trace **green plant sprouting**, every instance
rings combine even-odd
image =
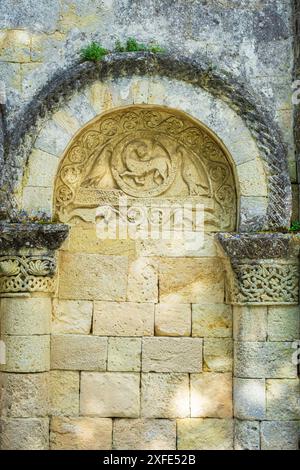
[[[90,61],[97,62],[102,60],[104,56],[113,52],[121,53],[130,52],[143,52],[160,53],[164,53],[165,51],[162,47],[155,43],[151,43],[148,45],[138,42],[134,37],[130,37],[123,43],[119,40],[116,41],[114,50],[110,51],[102,46],[101,44],[94,41],[90,44],[81,50],[81,56],[84,61]]]

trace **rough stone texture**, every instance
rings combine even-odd
[[[77,370],[106,370],[107,352],[107,338],[103,337],[96,337],[84,335],[52,335],[51,340],[51,368],[54,369]]]
[[[54,301],[52,323],[52,333],[57,334],[89,334],[91,330],[92,320],[92,314],[93,306],[92,302],[86,301],[67,301],[62,300],[60,301]]]
[[[191,374],[191,417],[227,418],[232,417],[232,377],[231,373],[218,373],[204,372],[201,374]]]
[[[104,302],[96,301],[95,303],[93,323],[93,333],[98,335],[117,336],[145,336],[152,335],[154,330],[154,305],[147,303],[137,303],[129,302],[125,303],[117,302]]]
[[[143,258],[139,257],[138,259],[130,263],[129,269],[127,291],[127,300],[134,302],[157,302],[158,298],[158,286],[157,269],[156,264],[151,259]]]
[[[0,450],[47,450],[49,447],[49,418],[0,418]]]
[[[292,355],[294,351],[291,342],[235,342],[234,359],[234,366],[235,376],[245,378],[297,378],[297,366],[292,363]]]
[[[233,395],[234,409],[234,417],[245,420],[262,420],[266,418],[266,385],[264,379],[248,379],[234,378],[234,391]]]
[[[233,348],[232,339],[228,338],[204,338],[203,359],[204,363],[203,367],[205,371],[224,372],[232,371],[233,355]]]
[[[108,450],[112,448],[112,420],[107,418],[85,417],[70,418],[64,417],[54,417],[51,419],[50,432],[50,448],[53,450]]]
[[[192,304],[192,336],[198,336],[207,338],[212,337],[219,338],[232,337],[232,313],[231,306],[222,304],[201,304]]]
[[[0,365],[0,370],[11,372],[43,372],[49,370],[50,366],[50,342],[49,335],[21,336],[13,336],[3,335],[1,338],[4,342],[6,346],[6,365]]]
[[[122,417],[135,418],[139,417],[140,407],[140,390],[139,386],[140,380],[139,374],[133,373],[120,373],[116,372],[94,373],[82,372],[81,377],[80,412],[82,415],[106,417]]]
[[[1,333],[9,335],[44,335],[50,333],[51,303],[51,299],[47,298],[2,298],[0,302],[2,314],[0,318],[1,328]]]
[[[259,234],[252,233],[248,234],[246,233],[240,234],[218,233],[217,238],[226,254],[231,258],[264,259],[285,258],[293,253],[292,239],[292,235],[280,233],[257,233]]]
[[[113,371],[136,372],[141,371],[141,364],[142,342],[141,338],[136,338],[110,337],[108,340],[108,354],[107,371]]]
[[[202,346],[203,340],[199,338],[143,338],[142,345],[142,370],[145,372],[202,372]]]
[[[255,421],[235,420],[234,427],[234,450],[260,450],[260,425],[258,421]]]
[[[141,407],[141,416],[144,418],[184,418],[190,416],[189,389],[189,379],[188,374],[181,374],[143,373],[142,378]]]
[[[288,306],[280,306],[276,307],[268,307],[268,341],[291,341],[295,340],[299,338],[299,306],[292,307]]]
[[[155,335],[160,336],[190,336],[191,332],[191,308],[190,304],[166,304],[160,303],[155,306]]]
[[[176,450],[176,420],[156,419],[134,419],[117,419],[114,421],[113,444],[113,448],[116,450]]]
[[[25,224],[15,223],[8,223],[2,222],[0,225],[0,250],[14,249],[16,250],[23,247],[32,248],[46,248],[50,250],[58,249],[63,242],[67,238],[69,227],[63,224],[49,224],[29,223]]]
[[[266,395],[267,417],[268,420],[285,420],[287,421],[300,419],[300,411],[299,402],[300,388],[298,379],[268,379],[266,382]]]
[[[267,307],[259,306],[233,306],[233,323],[234,327],[233,330],[234,339],[238,341],[265,341],[267,337]]]
[[[233,449],[233,420],[229,419],[213,419],[209,418],[205,419],[201,418],[192,418],[190,419],[178,420],[177,424],[178,428],[178,450],[229,450]]]
[[[79,383],[80,381],[79,372],[73,371],[66,371],[54,370],[50,372],[50,379],[49,377],[50,385],[50,415],[56,415],[77,416],[79,413]]]
[[[48,397],[49,393],[49,382],[47,373],[28,374],[0,373],[0,403],[1,415],[4,417],[42,417],[47,416],[49,409],[49,401]]]
[[[128,261],[126,257],[118,256],[110,257],[94,254],[84,254],[76,253],[76,254],[60,252],[60,263],[61,269],[60,274],[59,295],[61,299],[96,300],[126,300],[126,290]]]
[[[299,428],[299,422],[295,421],[265,421],[261,423],[261,450],[298,450]]]

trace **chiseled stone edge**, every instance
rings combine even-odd
[[[62,224],[50,224],[28,223],[24,224],[20,223],[8,223],[4,222],[0,224],[0,253],[7,254],[4,250],[12,250],[17,251],[22,248],[30,248],[52,250],[58,249],[67,237],[69,230],[69,226]]]
[[[148,75],[160,75],[183,81],[200,87],[227,103],[235,112],[243,118],[256,141],[265,163],[268,180],[269,194],[269,202],[266,220],[254,217],[249,226],[241,228],[254,231],[264,228],[280,229],[289,225],[291,210],[291,187],[288,170],[286,154],[286,146],[283,144],[278,126],[263,107],[259,98],[227,72],[217,71],[203,56],[196,60],[175,54],[165,54],[139,53],[116,53],[108,55],[104,60],[98,63],[85,62],[76,64],[68,69],[58,72],[37,94],[27,106],[16,122],[14,127],[7,135],[5,164],[2,177],[2,187],[10,189],[11,193],[21,176],[24,164],[39,130],[49,115],[60,107],[72,95],[97,79],[104,80],[110,77],[130,76],[135,74],[141,76]],[[13,210],[14,200],[9,200],[8,212]]]

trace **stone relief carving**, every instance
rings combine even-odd
[[[212,230],[234,230],[236,221],[236,196],[234,179],[228,157],[216,138],[203,125],[181,112],[157,106],[140,105],[113,110],[98,117],[84,128],[73,140],[64,155],[57,175],[54,201],[56,214],[62,222],[69,222],[77,218],[87,221],[92,220],[91,210],[104,203],[117,204],[119,196],[126,195],[131,198],[142,199],[149,201],[154,198],[177,202],[188,198],[204,205],[206,213],[205,224]]]
[[[277,264],[265,262],[260,263],[242,263],[232,262],[233,274],[230,283],[230,302],[237,304],[298,304],[299,298],[299,268],[297,264]]]
[[[0,293],[30,292],[41,291],[53,291],[55,286],[55,281],[54,277],[56,268],[56,264],[54,258],[46,256],[17,256],[9,255],[0,257]]]

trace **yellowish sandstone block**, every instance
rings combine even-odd
[[[52,333],[59,334],[89,334],[91,330],[93,303],[90,301],[82,301],[78,300],[74,301],[70,300],[60,300],[54,302],[53,306],[52,329]]]
[[[50,327],[51,311],[52,307],[50,298],[45,297],[29,298],[1,298],[1,314],[0,318],[1,326],[1,333],[9,335],[42,335],[50,333]]]
[[[201,374],[191,374],[191,417],[226,418],[232,417],[232,373],[218,373],[204,372]]]
[[[56,415],[77,416],[79,413],[79,372],[73,371],[52,370],[50,373],[50,415]]]
[[[208,338],[213,337],[219,338],[232,336],[232,313],[231,306],[227,305],[214,303],[210,304],[200,304],[192,304],[192,336],[196,336]]]
[[[160,303],[155,306],[155,335],[160,336],[190,336],[191,332],[191,308],[190,304],[168,304]]]
[[[176,450],[176,420],[156,419],[117,419],[114,421],[113,444],[113,448],[117,450]]]
[[[177,420],[178,450],[231,450],[233,447],[233,419],[190,418],[192,419]]]
[[[142,347],[141,342],[141,338],[136,338],[110,337],[108,340],[108,363],[107,367],[108,371],[114,371],[135,372],[141,370],[141,351]]]
[[[49,335],[21,336],[14,336],[2,335],[1,340],[5,342],[6,350],[6,364],[0,366],[0,370],[11,372],[43,372],[49,370],[50,366],[50,339]]]
[[[148,258],[144,258],[140,257],[130,263],[129,268],[127,292],[127,300],[134,302],[157,302],[158,298],[158,287],[157,264],[155,261]]]

